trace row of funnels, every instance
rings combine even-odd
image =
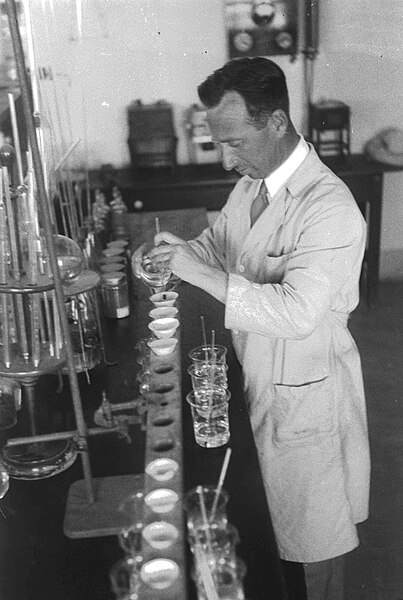
[[[185,538],[183,512],[183,482],[181,372],[180,345],[178,342],[170,354],[160,356],[151,351],[150,364],[150,391],[148,395],[147,427],[145,461],[144,496],[143,563],[141,574],[142,581],[140,593],[141,600],[187,600],[187,590],[185,554]],[[178,341],[180,328],[173,334]]]

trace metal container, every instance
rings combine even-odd
[[[116,318],[118,319],[126,317],[130,314],[129,300],[128,285],[126,276],[123,272],[115,271],[102,274],[102,296],[105,316],[109,318]]]

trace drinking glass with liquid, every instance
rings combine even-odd
[[[186,399],[190,406],[192,416],[194,435],[196,443],[201,446],[207,448],[216,448],[224,445],[230,440],[230,434],[228,405],[231,395],[228,389],[215,386],[198,389],[198,392],[193,391],[186,395]]]

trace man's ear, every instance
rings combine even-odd
[[[289,120],[285,112],[281,109],[277,109],[273,111],[270,117],[271,125],[280,136],[282,136],[287,132],[289,124]]]

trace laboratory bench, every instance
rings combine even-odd
[[[305,600],[305,590],[299,566],[279,559],[249,420],[244,401],[241,370],[231,346],[230,333],[224,327],[223,306],[201,290],[182,282],[177,289],[180,324],[180,343],[182,427],[183,492],[199,484],[217,484],[227,446],[231,447],[232,453],[224,485],[229,495],[228,520],[238,528],[240,540],[236,554],[246,562],[245,592],[247,600]],[[64,529],[69,492],[74,484],[84,478],[79,457],[70,468],[52,477],[31,481],[11,479],[9,491],[0,503],[0,590],[0,598],[9,600],[113,600],[108,573],[112,565],[123,556],[116,535],[85,537],[66,535]],[[136,280],[130,282],[130,315],[122,319],[105,319],[104,332],[108,359],[113,365],[99,364],[91,370],[89,383],[83,373],[78,374],[80,390],[87,426],[92,427],[94,413],[100,406],[103,390],[112,403],[127,401],[139,395],[137,376],[140,368],[135,347],[137,340],[148,336],[148,311],[152,308],[148,291],[142,283]],[[208,332],[214,328],[216,342],[228,347],[231,438],[226,446],[213,449],[202,448],[195,443],[189,406],[183,399],[192,386],[187,372],[189,350],[202,342],[200,323],[202,315]],[[148,431],[137,423],[129,427],[130,440],[111,434],[89,438],[89,451],[94,481],[111,476],[141,475],[144,470]],[[63,387],[55,374],[40,377],[36,389],[38,423],[41,431],[56,431],[74,428],[74,418],[67,379],[63,376]],[[190,239],[207,225],[206,209],[195,208],[165,212],[132,214],[129,218],[131,239],[133,247],[152,237],[155,215],[159,216],[168,230]],[[186,592],[179,600],[196,600],[195,590],[189,575],[193,560],[185,543]],[[24,417],[23,413],[16,427],[23,427]]]

